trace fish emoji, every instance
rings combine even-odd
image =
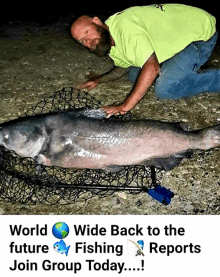
[[[56,242],[53,246],[55,251],[59,253],[63,254],[65,253],[67,257],[70,246],[66,247],[66,245],[64,241],[62,240],[59,241],[61,242]]]
[[[141,248],[143,251],[144,245],[144,241],[142,240],[138,240],[137,242],[138,244]]]

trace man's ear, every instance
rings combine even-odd
[[[97,17],[94,17],[92,21],[94,22],[92,23],[94,23],[101,26],[102,25],[102,21]]]

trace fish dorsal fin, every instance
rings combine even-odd
[[[81,108],[78,112],[80,116],[81,115],[92,118],[99,119],[106,118],[106,114],[104,109],[102,108],[98,109],[94,109],[84,108],[82,110]]]
[[[66,246],[65,242],[62,240],[60,240],[60,244],[64,246]]]

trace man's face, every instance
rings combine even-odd
[[[109,30],[104,27],[95,23],[94,23],[92,17],[91,19],[85,18],[86,19],[79,20],[79,22],[74,23],[72,27],[71,28],[71,33],[73,37],[74,38],[80,43],[86,47],[92,52],[101,57],[106,55],[109,54],[111,47],[111,36]]]

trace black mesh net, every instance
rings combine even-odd
[[[114,173],[101,170],[83,169],[72,169],[53,166],[52,167],[40,165],[41,168],[40,173],[36,169],[38,166],[33,158],[23,158],[19,156],[14,152],[8,150],[0,145],[0,199],[8,201],[14,201],[22,203],[29,203],[67,204],[74,203],[77,199],[82,197],[86,199],[90,198],[96,195],[103,197],[110,195],[116,192],[125,190],[131,193],[147,192],[149,188],[155,187],[159,182],[162,177],[162,171],[153,167],[135,166],[126,166],[120,172]],[[100,102],[87,93],[76,90],[72,88],[64,88],[40,102],[35,106],[26,112],[24,116],[32,116],[38,114],[60,112],[86,107],[91,108],[99,108],[102,106]],[[131,118],[131,113],[127,113],[126,115],[114,117],[123,120],[127,120]]]

